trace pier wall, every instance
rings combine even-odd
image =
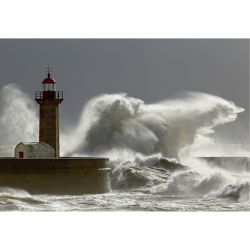
[[[93,194],[111,192],[110,183],[110,169],[108,166],[108,159],[104,158],[62,158],[40,159],[27,159],[5,158],[0,158],[0,187],[7,187],[24,189],[25,190],[32,194],[51,194],[70,195]]]

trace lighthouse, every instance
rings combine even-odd
[[[0,157],[0,187],[6,187],[22,189],[27,191],[32,194],[60,194],[75,195],[105,193],[111,191],[110,180],[110,168],[108,164],[109,159],[101,157],[60,157],[59,134],[59,106],[63,99],[63,91],[56,91],[56,81],[51,75],[50,69],[48,68],[47,76],[42,82],[42,91],[35,91],[35,99],[40,108],[39,133],[39,142],[19,142],[14,149],[14,157]]]
[[[56,158],[60,157],[59,133],[59,105],[63,100],[63,91],[56,91],[56,81],[51,75],[50,69],[48,68],[47,76],[42,82],[42,91],[35,91],[35,98],[36,102],[40,105],[39,124],[39,142],[44,142],[48,144],[54,148],[55,152],[55,156]]]

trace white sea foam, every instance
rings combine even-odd
[[[97,154],[110,152],[113,153],[118,150],[122,152],[126,151],[140,153],[146,155],[160,153],[164,156],[169,157],[179,157],[181,152],[186,152],[198,145],[213,143],[213,140],[209,136],[213,131],[214,127],[233,121],[237,118],[237,114],[245,110],[238,107],[234,104],[219,97],[201,93],[195,93],[187,92],[177,99],[164,101],[154,104],[145,104],[142,100],[130,97],[125,94],[102,95],[91,100],[86,106],[83,111],[78,125],[75,131],[71,137],[71,144],[69,145],[68,135],[62,143],[64,151],[78,154],[85,153]]]
[[[235,120],[238,114],[244,110],[233,103],[222,98],[208,94],[187,92],[177,98],[163,101],[153,104],[146,104],[140,99],[129,97],[125,94],[107,94],[92,98],[84,108],[77,125],[72,124],[71,133],[61,132],[61,148],[64,155],[98,155],[110,157],[112,172],[112,188],[118,190],[134,190],[154,194],[207,196],[212,195],[220,197],[230,194],[240,200],[246,200],[248,196],[248,177],[237,176],[231,172],[190,157],[194,153],[203,154],[208,152],[212,145],[218,145],[210,136],[214,131],[215,127]],[[15,84],[5,85],[1,92],[0,129],[1,145],[14,145],[20,141],[37,141],[38,119],[34,101]],[[221,153],[226,150],[221,147]]]

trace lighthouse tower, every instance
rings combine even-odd
[[[35,100],[40,106],[39,134],[39,142],[44,142],[52,146],[55,150],[55,157],[60,157],[59,132],[59,105],[63,100],[63,91],[56,91],[56,81],[51,76],[49,67],[48,69],[47,77],[42,81],[43,91],[36,91],[35,96]]]

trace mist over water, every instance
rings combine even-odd
[[[214,127],[233,121],[237,118],[237,114],[245,110],[238,107],[234,104],[219,97],[201,93],[185,92],[181,97],[171,100],[167,100],[152,104],[145,104],[142,100],[130,97],[125,94],[102,95],[91,100],[86,106],[81,114],[80,121],[72,137],[73,142],[70,146],[71,153],[76,154],[89,153],[96,154],[111,152],[115,150],[130,152],[141,153],[145,155],[149,155],[159,153],[165,156],[178,158],[181,152],[185,148],[189,148],[204,144],[214,144],[213,139],[209,138],[209,135],[214,132]],[[62,141],[62,148],[66,149],[68,144]]]
[[[28,94],[23,92],[16,84],[8,84],[3,87],[0,92],[0,139],[1,137],[0,144],[2,146],[12,146],[16,144],[21,141],[38,141],[38,114],[36,105],[33,100]]]
[[[217,201],[221,199],[228,199],[243,203],[249,201],[250,187],[249,173],[242,171],[235,172],[225,168],[210,164],[192,156],[232,156],[233,151],[235,156],[240,154],[249,155],[243,146],[221,145],[212,138],[215,127],[235,120],[238,114],[244,110],[233,103],[220,97],[198,92],[185,92],[173,99],[164,100],[151,104],[146,104],[143,100],[128,96],[124,93],[101,95],[90,100],[84,108],[80,115],[78,124],[71,124],[65,131],[61,131],[61,154],[69,156],[107,156],[110,160],[112,185],[114,206],[120,202],[121,197],[133,196],[135,192],[143,197],[141,206],[146,206],[145,199],[150,196],[153,201],[157,197],[186,197],[184,204],[189,196],[198,199]],[[0,131],[1,144],[3,153],[6,145],[14,147],[19,141],[38,141],[38,114],[35,102],[14,83],[6,86],[1,90]],[[102,204],[111,196],[101,196],[98,202]],[[230,162],[236,168],[245,162]],[[91,196],[91,199],[96,199],[96,196]]]

